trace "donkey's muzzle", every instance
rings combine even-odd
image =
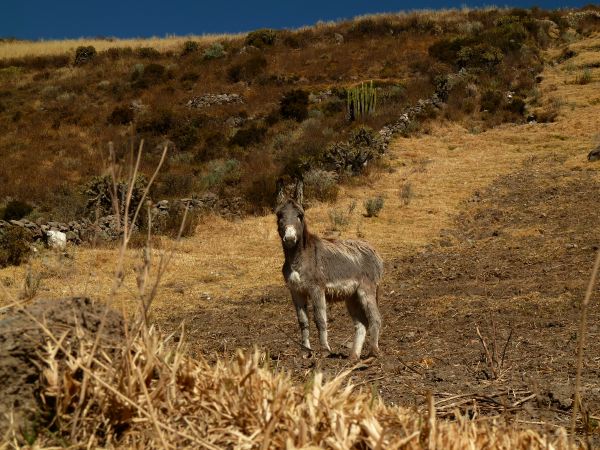
[[[292,226],[287,226],[285,229],[285,233],[283,237],[283,243],[287,246],[291,246],[297,243],[297,234],[296,229]]]

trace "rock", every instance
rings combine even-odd
[[[588,161],[591,162],[599,161],[600,159],[600,146],[597,147],[597,148],[591,151],[588,155]]]
[[[50,230],[46,232],[47,239],[47,243],[49,247],[54,249],[63,250],[66,248],[67,238],[66,234],[64,232],[55,230]]]
[[[67,241],[75,243],[79,243],[80,241],[79,234],[74,231],[68,231],[65,235]]]
[[[208,107],[213,105],[232,104],[239,104],[244,103],[242,97],[238,94],[228,94],[207,94],[190,99],[187,103],[186,106],[190,108],[201,108]]]
[[[242,117],[238,116],[231,116],[233,117],[229,117],[226,121],[226,125],[232,128],[239,128],[243,126],[246,121],[246,119]]]
[[[139,99],[135,99],[137,100],[133,100],[130,104],[130,109],[134,110],[132,111],[142,112],[146,110],[147,109],[147,105],[143,104],[143,102]]]

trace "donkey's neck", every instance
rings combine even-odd
[[[300,261],[305,253],[314,245],[315,240],[318,238],[307,231],[302,235],[302,238],[298,241],[294,247],[288,248],[283,246],[284,255],[286,264],[291,265]]]

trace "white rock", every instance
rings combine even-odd
[[[66,234],[63,232],[54,230],[50,230],[46,232],[48,245],[51,248],[62,250],[65,250],[67,241]]]

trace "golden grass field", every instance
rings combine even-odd
[[[586,165],[586,154],[598,138],[598,119],[600,115],[600,69],[592,69],[593,82],[585,85],[574,84],[576,74],[566,69],[564,64],[546,68],[540,88],[544,104],[559,98],[562,105],[559,120],[548,124],[505,125],[480,133],[472,132],[454,124],[437,124],[420,136],[395,139],[383,164],[354,185],[344,186],[336,204],[316,204],[307,211],[307,219],[313,231],[324,234],[332,227],[328,212],[335,208],[346,212],[351,202],[357,202],[349,224],[341,233],[341,237],[361,237],[373,243],[385,259],[413,252],[436,236],[452,220],[461,204],[477,190],[483,188],[496,178],[509,173],[528,158],[559,153],[568,156],[567,166]],[[239,298],[249,295],[261,295],[282,284],[280,270],[282,255],[273,216],[269,215],[232,222],[216,217],[205,217],[195,236],[177,243],[161,237],[161,249],[153,252],[155,257],[174,248],[175,253],[155,305],[159,311],[185,310],[222,297]],[[66,257],[47,252],[31,261],[31,270],[42,275],[39,296],[83,294],[106,300],[113,281],[115,249],[71,247]],[[128,250],[125,283],[117,298],[128,310],[136,294],[134,268],[140,259],[140,250]],[[580,53],[569,63],[579,65],[600,61],[600,36],[569,45]],[[26,267],[10,267],[0,270],[5,287],[4,304],[21,290]],[[378,218],[364,218],[363,200],[380,194],[386,199],[383,211]],[[413,197],[406,207],[400,194],[405,183],[410,183]],[[591,166],[600,174],[599,166]]]
[[[179,49],[187,41],[193,41],[203,44],[209,44],[215,42],[238,38],[244,34],[212,34],[208,35],[195,35],[124,39],[100,39],[88,38],[57,40],[21,41],[0,43],[0,59],[9,58],[17,58],[31,56],[37,56],[58,55],[68,53],[74,53],[78,46],[94,46],[97,51],[102,51],[112,48],[119,48],[130,47],[134,49],[146,47],[151,47],[161,52]]]

